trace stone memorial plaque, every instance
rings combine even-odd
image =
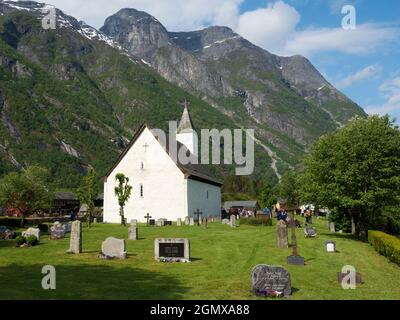
[[[304,230],[304,234],[306,238],[312,238],[317,237],[317,230],[315,228],[311,227],[305,227]]]
[[[138,240],[138,227],[135,226],[131,226],[128,230],[128,239],[131,240]]]
[[[286,224],[284,221],[280,220],[277,224],[276,227],[277,247],[280,248],[288,248],[288,229]]]
[[[39,243],[40,241],[40,229],[36,228],[28,228],[26,231],[22,232],[22,236],[25,237],[27,237],[31,235],[35,236],[37,239]]]
[[[286,297],[290,296],[292,291],[291,286],[291,277],[289,272],[284,268],[280,266],[262,265],[258,265],[253,268],[251,276],[252,290],[255,295],[260,296],[266,296],[269,291],[274,291],[281,294]]]
[[[328,240],[324,242],[326,243],[325,244],[327,252],[334,253],[336,252],[336,243],[334,241]]]
[[[112,259],[116,258],[121,259],[126,259],[127,255],[126,250],[126,245],[125,240],[121,239],[117,239],[112,237],[108,237],[102,244],[102,253],[100,257],[104,259]]]
[[[188,239],[180,239],[170,238],[172,239],[164,238],[155,239],[154,247],[155,245],[155,259],[159,262],[190,262],[190,243]]]
[[[82,225],[80,221],[75,221],[72,223],[72,227],[70,241],[70,249],[66,252],[71,253],[78,254],[82,253]]]
[[[305,264],[305,262],[304,257],[292,255],[287,257],[287,263],[290,265],[295,265],[304,266]]]

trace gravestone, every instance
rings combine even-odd
[[[290,296],[292,291],[291,286],[291,277],[289,272],[284,268],[280,266],[262,265],[258,265],[253,268],[251,276],[252,290],[255,295],[260,296],[267,296],[273,292],[277,292],[286,297]]]
[[[277,248],[288,248],[288,230],[287,226],[285,222],[281,220],[279,220],[276,226]]]
[[[172,221],[164,221],[164,226],[172,226]]]
[[[304,266],[305,264],[305,262],[304,257],[300,256],[301,255],[292,254],[292,255],[287,257],[287,262],[289,265],[293,265]]]
[[[72,229],[72,222],[67,222],[69,223],[63,224],[64,229],[66,233],[70,233]]]
[[[78,254],[82,253],[82,225],[80,221],[74,221],[72,224],[71,234],[70,241],[70,247],[68,251],[66,252],[71,253]]]
[[[189,219],[189,224],[190,226],[194,226],[195,224],[194,219],[195,218],[191,217]]]
[[[40,241],[40,229],[36,228],[28,228],[26,231],[22,232],[22,236],[25,237],[27,237],[31,235],[35,236],[37,239],[39,243]]]
[[[156,224],[156,220],[152,219],[150,219],[149,222],[150,226],[155,226]]]
[[[202,224],[204,228],[207,228],[208,226],[208,219],[205,217],[204,216]]]
[[[304,234],[306,238],[313,238],[317,237],[317,230],[315,228],[311,227],[305,227],[304,230]]]
[[[336,251],[336,244],[335,242],[330,240],[326,240],[325,243],[326,251],[330,253],[335,253]]]
[[[330,232],[335,233],[336,231],[335,227],[335,223],[332,222],[329,224]]]
[[[165,223],[164,219],[158,219],[157,222],[156,226],[158,227],[162,227],[166,224]]]
[[[16,237],[16,232],[10,230],[6,227],[4,226],[0,226],[0,239],[3,240],[8,240],[15,239]]]
[[[222,222],[222,224],[228,224],[226,225],[230,224],[230,220],[228,219],[223,219]]]
[[[121,239],[117,239],[112,237],[108,237],[102,244],[102,252],[100,256],[101,258],[106,259],[112,259],[116,258],[119,259],[126,259],[127,255],[126,250],[126,245],[125,240]]]
[[[55,223],[50,229],[50,233],[49,238],[51,240],[57,240],[62,239],[64,238],[66,233],[65,228],[62,224],[58,223]]]
[[[133,219],[130,221],[130,225],[133,227],[136,227],[138,223],[137,219]]]
[[[132,227],[128,228],[128,239],[131,240],[138,240],[138,227],[134,226],[130,226]]]
[[[230,218],[230,226],[233,228],[237,227],[236,226],[236,217],[235,215],[231,215]]]
[[[189,225],[189,218],[187,215],[185,218],[185,225]]]
[[[157,238],[154,243],[155,260],[159,262],[190,262],[190,242],[188,239],[172,238]]]
[[[178,227],[182,226],[182,220],[183,219],[179,218],[177,220],[177,226],[180,226]]]

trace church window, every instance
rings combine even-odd
[[[143,186],[141,183],[140,188],[140,197],[143,198],[144,194]]]
[[[144,170],[144,164],[145,163],[141,162],[141,170]]]

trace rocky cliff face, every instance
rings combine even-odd
[[[168,80],[203,97],[208,96],[219,110],[232,116],[244,111],[253,119],[253,125],[265,125],[269,131],[275,130],[293,139],[298,143],[306,145],[324,132],[333,130],[347,121],[355,115],[365,115],[363,110],[334,88],[312,65],[306,58],[300,56],[280,57],[272,54],[254,45],[227,27],[210,27],[203,30],[191,32],[168,32],[159,21],[146,13],[131,9],[124,9],[107,19],[101,31],[111,37],[130,53],[148,62],[151,67]],[[241,110],[232,108],[232,98],[240,102]]]

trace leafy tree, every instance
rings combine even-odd
[[[259,202],[262,207],[267,208],[272,208],[272,206],[276,204],[277,200],[276,191],[276,189],[271,186],[267,184],[262,187],[259,188],[257,197]]]
[[[46,169],[39,166],[31,166],[18,172],[12,172],[8,174],[0,180],[0,206],[7,208],[15,208],[22,214],[21,226],[24,226],[25,218],[29,215],[50,208],[53,197],[47,185],[48,173]]]
[[[300,204],[299,185],[299,179],[298,174],[294,171],[287,171],[282,177],[282,179],[280,183],[277,188],[277,192],[278,196],[284,199],[289,207],[296,207]]]
[[[95,201],[98,195],[97,189],[96,174],[94,169],[91,167],[88,173],[82,180],[81,186],[77,190],[77,194],[81,202],[87,205],[87,211],[86,216],[88,229],[91,227],[91,223],[92,217],[94,213],[95,207]]]
[[[124,175],[124,174],[120,173],[115,176],[117,182],[118,180],[118,185],[115,189],[115,195],[117,196],[119,205],[120,207],[121,225],[126,226],[126,223],[124,215],[124,207],[126,203],[129,199],[131,194],[132,188],[128,183],[129,183],[129,178]]]
[[[332,134],[323,137],[314,145],[310,155],[304,160],[304,171],[301,176],[300,192],[302,200],[332,209],[339,209],[353,220],[360,237],[365,240],[366,228],[379,226],[383,210],[387,206],[398,206],[400,202],[400,131],[388,117],[372,116],[366,119],[355,118],[345,127]]]

